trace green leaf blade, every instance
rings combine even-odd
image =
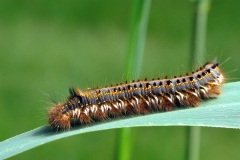
[[[210,99],[202,102],[197,108],[183,109],[179,109],[174,111],[168,112],[156,113],[142,116],[130,117],[124,119],[120,118],[106,121],[85,126],[77,126],[68,131],[60,132],[53,131],[49,126],[43,126],[22,134],[16,136],[6,140],[0,143],[0,159],[4,159],[41,145],[58,139],[89,132],[110,129],[121,128],[126,127],[149,126],[197,126],[214,127],[233,128],[240,129],[240,82],[235,82],[223,85],[221,89],[222,91],[221,95],[215,99]]]

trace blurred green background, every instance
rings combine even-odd
[[[134,73],[124,73],[125,61],[129,32],[130,18],[133,1],[126,0],[118,1],[106,0],[102,2],[95,0],[86,1],[78,0],[67,2],[48,0],[26,1],[0,0],[0,110],[0,126],[1,130],[0,141],[46,124],[47,110],[51,102],[51,98],[58,101],[63,101],[68,95],[68,87],[77,86],[82,89],[113,84],[121,82],[124,74],[129,74],[136,78],[148,78],[179,75],[190,71],[189,68],[194,5],[192,1],[184,0],[153,0],[149,20],[148,31],[145,48],[144,60],[140,77],[136,77]],[[216,1],[212,1],[208,20],[206,54],[205,61],[210,61],[217,57],[220,63],[231,57],[222,67],[228,82],[239,80],[240,76],[239,68],[240,48],[240,1],[236,0],[228,1]],[[117,130],[109,130],[79,135],[49,143],[15,156],[9,159],[40,159],[44,158],[53,159],[113,159],[115,154],[115,148],[117,140]],[[187,127],[140,127],[133,129],[135,133],[132,155],[132,159],[185,159]],[[240,131],[234,129],[202,128],[201,133],[200,159],[240,159]],[[197,68],[202,64],[196,64]]]

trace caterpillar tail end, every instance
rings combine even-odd
[[[61,114],[63,106],[60,104],[58,104],[53,106],[49,109],[48,114],[48,122],[51,127],[52,128],[57,130],[61,129],[59,130],[66,130],[70,129],[71,125],[70,124],[70,120],[69,116],[65,115],[67,114]]]

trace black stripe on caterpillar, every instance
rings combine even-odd
[[[65,130],[71,128],[71,121],[80,123],[81,125],[116,117],[124,115],[131,115],[135,114],[138,115],[161,111],[169,111],[178,106],[197,107],[201,99],[205,99],[212,95],[219,95],[220,93],[219,85],[224,82],[224,77],[219,68],[216,59],[211,63],[207,63],[198,70],[194,72],[190,75],[175,77],[172,79],[167,78],[149,81],[145,80],[123,84],[97,89],[89,89],[83,92],[77,88],[70,88],[69,91],[70,95],[65,103],[60,103],[53,106],[49,109],[48,116],[48,122],[51,127],[55,129],[61,129]]]

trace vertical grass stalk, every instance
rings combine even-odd
[[[206,33],[207,21],[208,13],[210,9],[210,0],[196,0],[195,5],[195,13],[193,23],[194,21],[193,27],[192,42],[191,47],[192,45],[191,52],[191,68],[196,67],[194,64],[200,64],[204,63],[204,58],[206,47]]]
[[[139,76],[141,66],[143,57],[143,53],[146,36],[148,20],[150,9],[151,4],[151,0],[135,0],[133,6],[131,21],[130,26],[130,34],[126,59],[125,73],[125,77],[129,82],[132,78],[133,72],[135,76]],[[117,159],[120,160],[129,160],[131,156],[131,151],[134,135],[133,137],[132,129],[130,128],[121,128],[123,129],[119,129],[118,138],[118,146]]]
[[[206,49],[205,45],[206,43],[206,34],[207,18],[210,7],[210,0],[196,0],[195,3],[195,12],[193,28],[193,33],[191,55],[191,68],[197,67],[193,65],[201,63],[203,63],[205,51]],[[189,160],[198,160],[199,158],[200,142],[201,132],[201,128],[199,127],[188,127],[188,148],[187,152],[188,151],[187,155]]]

